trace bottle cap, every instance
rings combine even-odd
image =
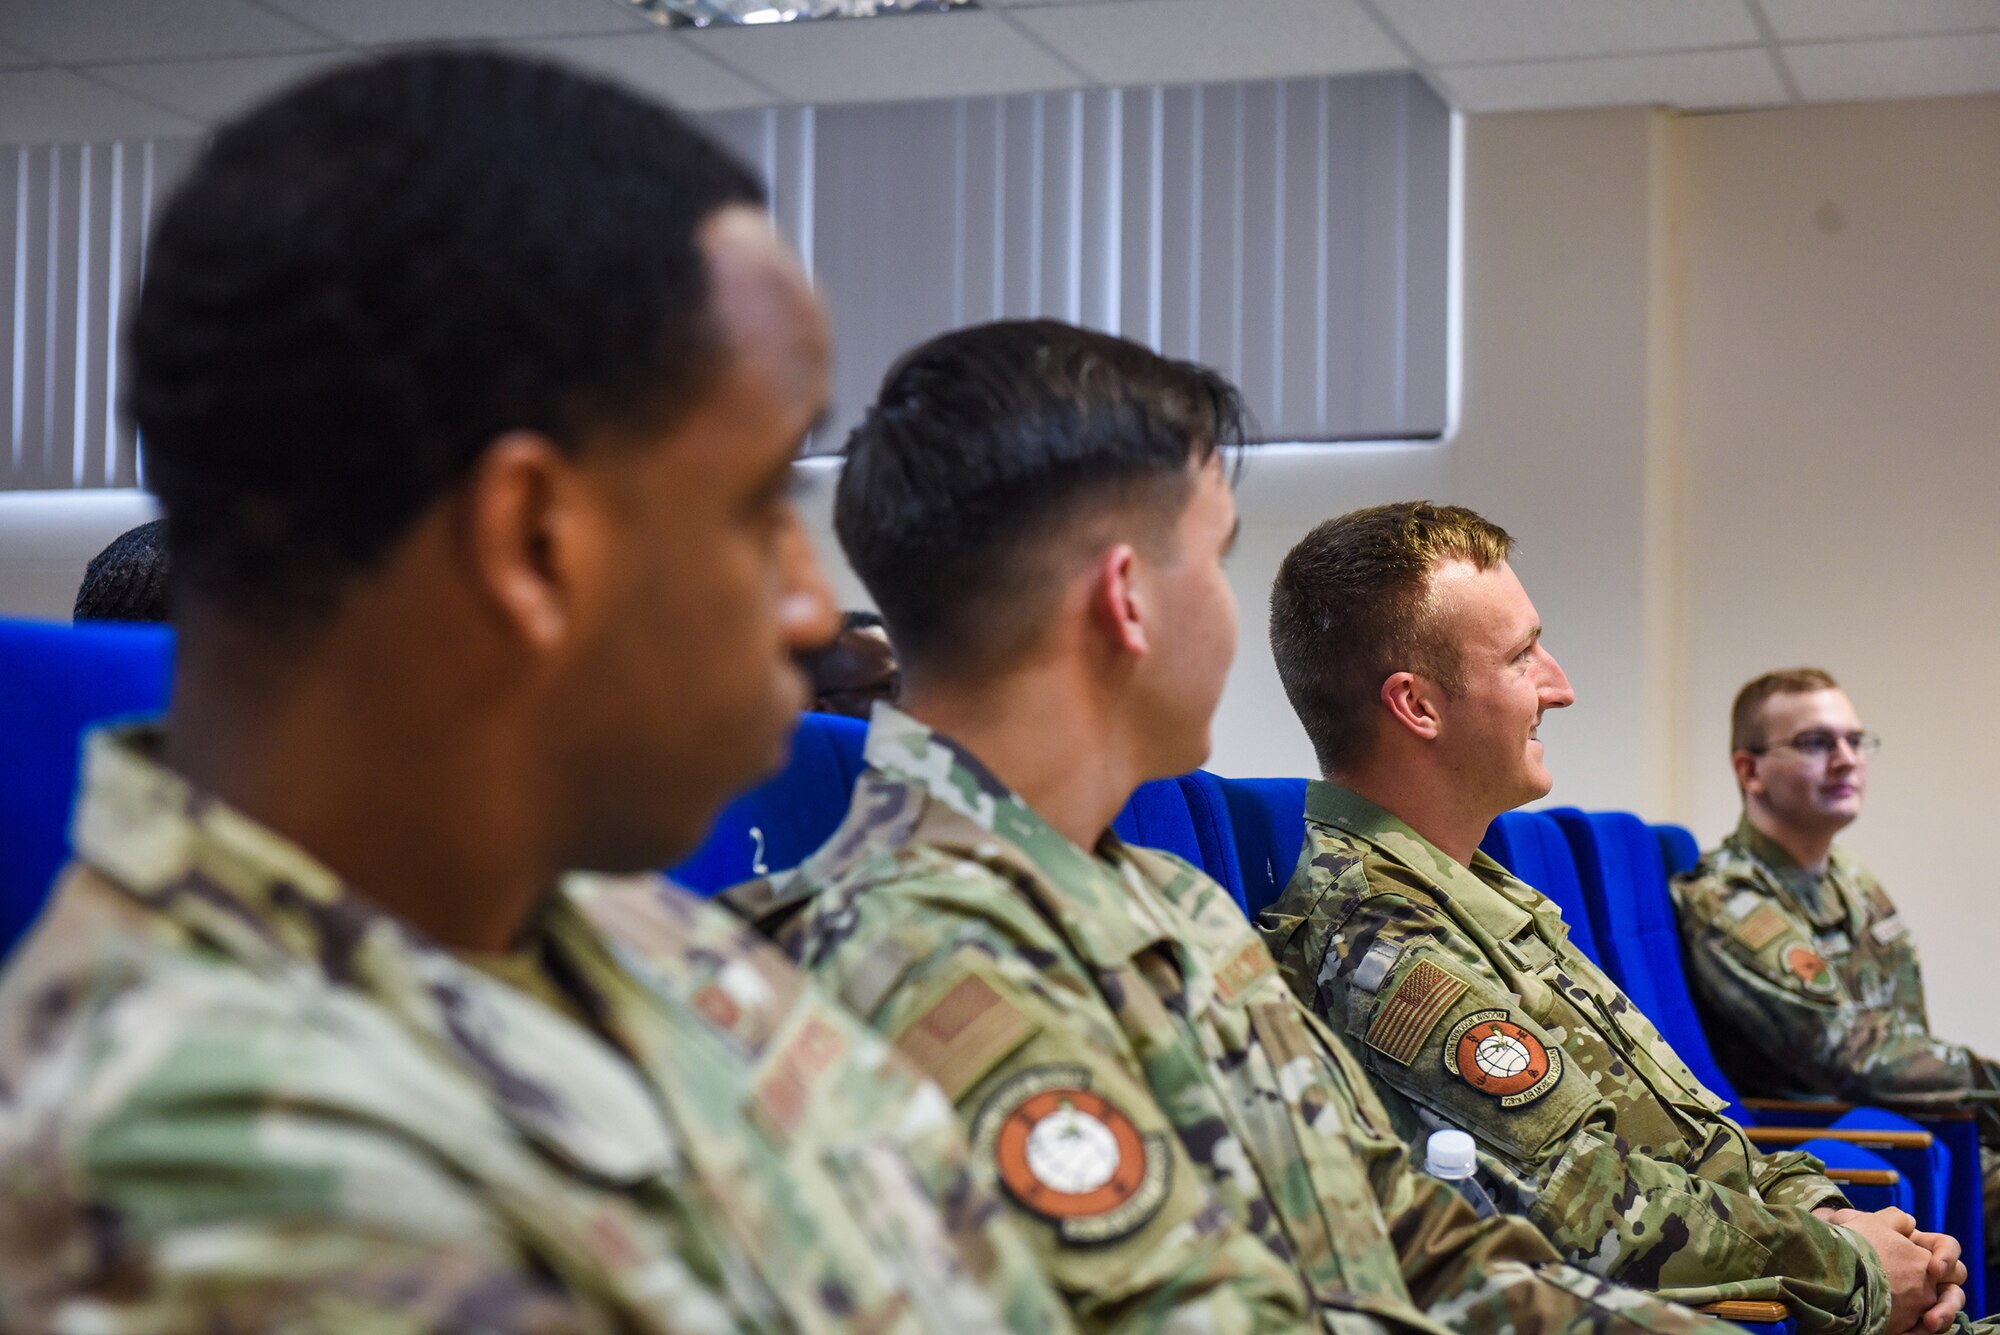
[[[1461,1130],[1448,1128],[1435,1131],[1428,1138],[1426,1150],[1426,1172],[1435,1177],[1448,1180],[1461,1180],[1473,1177],[1476,1169],[1476,1145],[1472,1136]]]

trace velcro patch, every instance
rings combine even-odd
[[[812,1107],[819,1081],[845,1058],[851,1040],[820,1015],[809,1016],[782,1044],[769,1063],[767,1071],[757,1083],[754,1095],[757,1107],[771,1130],[788,1139]]]
[[[1467,990],[1470,984],[1424,958],[1406,972],[1390,994],[1380,1004],[1363,1041],[1401,1065],[1411,1064],[1427,1038],[1460,996]]]
[[[1014,1201],[1053,1225],[1064,1242],[1086,1245],[1110,1243],[1139,1230],[1157,1214],[1169,1194],[1171,1162],[1164,1134],[1144,1134],[1120,1106],[1092,1089],[1089,1071],[1077,1066],[1034,1067],[1006,1081],[988,1100],[972,1123],[975,1154],[991,1155],[1001,1183]]]
[[[1892,914],[1875,922],[1869,929],[1872,936],[1882,945],[1888,945],[1900,940],[1908,935],[1908,927],[1898,914]]]
[[[894,1044],[941,1087],[954,1103],[1007,1056],[1038,1032],[1036,1022],[1006,1000],[986,979],[974,973],[961,979],[893,1038]]]
[[[1231,1001],[1260,978],[1276,969],[1275,963],[1262,940],[1253,938],[1233,957],[1215,972],[1214,979],[1217,992],[1225,1002]]]
[[[1811,985],[1818,983],[1827,970],[1826,962],[1818,953],[1805,946],[1798,946],[1789,951],[1786,956],[1786,965],[1801,981]]]
[[[1747,948],[1753,951],[1760,950],[1788,930],[1789,924],[1784,913],[1769,904],[1762,904],[1745,918],[1737,930],[1737,936]]]
[[[1478,1090],[1496,1097],[1503,1108],[1521,1107],[1548,1094],[1561,1079],[1563,1064],[1560,1050],[1547,1048],[1532,1032],[1507,1018],[1507,1011],[1486,1009],[1461,1020],[1448,1035],[1444,1047],[1445,1070]]]

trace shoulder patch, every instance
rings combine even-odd
[[[754,1089],[755,1104],[768,1128],[782,1140],[789,1140],[812,1106],[823,1079],[845,1059],[852,1045],[849,1038],[823,1015],[811,1014],[781,1043]]]
[[[1446,1070],[1474,1088],[1497,1098],[1502,1108],[1515,1108],[1534,1102],[1554,1089],[1562,1076],[1563,1064],[1560,1050],[1547,1047],[1531,1032],[1507,1018],[1507,1012],[1495,1009],[1475,1012],[1456,1023],[1445,1039],[1443,1058]]]
[[[1736,931],[1737,938],[1749,949],[1757,952],[1788,930],[1789,924],[1784,913],[1767,903],[1758,906],[1743,919]]]
[[[1893,913],[1871,924],[1870,933],[1880,945],[1890,945],[1908,936],[1908,925],[1901,919],[1899,914]]]
[[[1031,1068],[1005,1082],[991,1095],[974,1121],[974,1141],[979,1153],[992,1155],[1000,1181],[1010,1196],[1025,1209],[1052,1223],[1065,1242],[1088,1245],[1114,1242],[1142,1228],[1160,1209],[1168,1195],[1172,1161],[1162,1134],[1143,1135],[1125,1110],[1090,1088],[1090,1072],[1082,1066],[1051,1065]]]
[[[1401,1065],[1411,1064],[1429,1035],[1470,984],[1427,959],[1421,959],[1404,974],[1389,995],[1381,1001],[1363,1040],[1370,1046]]]
[[[1215,988],[1225,1002],[1231,1001],[1266,974],[1274,971],[1276,966],[1269,949],[1259,937],[1253,936],[1235,955],[1214,972]]]
[[[1827,963],[1820,954],[1806,946],[1797,946],[1787,952],[1785,959],[1786,967],[1803,982],[1810,986],[1818,984],[1827,972]]]
[[[892,1038],[894,1045],[943,1088],[948,1098],[955,1103],[997,1064],[1038,1032],[1037,1024],[1000,994],[986,979],[975,973],[962,978]]]

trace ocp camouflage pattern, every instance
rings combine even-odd
[[[1761,1154],[1622,992],[1571,944],[1557,907],[1480,853],[1466,869],[1378,806],[1337,785],[1315,781],[1306,792],[1306,842],[1289,884],[1258,924],[1293,989],[1340,1034],[1372,1075],[1403,1136],[1416,1142],[1441,1125],[1467,1130],[1480,1142],[1483,1168],[1499,1204],[1531,1218],[1567,1258],[1598,1275],[1690,1303],[1736,1298],[1784,1301],[1804,1331],[1878,1332],[1888,1316],[1889,1291],[1871,1247],[1810,1215],[1814,1207],[1846,1203],[1815,1160],[1801,1153]],[[1543,1049],[1550,1078],[1454,1075],[1448,1037],[1496,1034],[1517,1062]]]
[[[1004,1209],[973,1175],[961,1129],[944,1097],[732,917],[657,882],[576,878],[549,896],[527,939],[579,1012],[574,1019],[471,967],[370,905],[294,845],[186,785],[152,760],[156,735],[95,735],[76,825],[77,856],[43,922],[0,979],[0,1330],[31,1332],[777,1332],[1062,1331],[1068,1318]]]
[[[1040,1203],[1032,1171],[1001,1161],[994,1166],[1083,1328],[1094,1331],[1680,1331],[1697,1318],[1567,1266],[1523,1220],[1481,1219],[1448,1187],[1416,1171],[1359,1069],[1283,986],[1271,960],[1228,892],[1183,861],[1106,838],[1090,853],[1067,841],[963,749],[888,706],[877,706],[867,746],[868,765],[841,829],[797,871],[739,888],[729,901],[773,929],[788,952],[941,1082],[971,1123],[982,1148],[1045,1087],[1070,1089],[1149,1148],[1127,1194],[1083,1222],[1107,1224],[1094,1239]],[[1156,1172],[1164,1189],[1143,1199],[1138,1186]]]
[[[1720,1064],[1745,1093],[1783,1097],[1830,1095],[1858,1103],[1962,1107],[1973,1091],[2000,1091],[2000,1064],[1930,1033],[1919,957],[1906,924],[1871,872],[1838,847],[1820,876],[1807,871],[1745,817],[1732,835],[1673,883],[1694,991]],[[1982,1152],[1988,1238],[2000,1235],[2000,1106],[1975,1100]]]

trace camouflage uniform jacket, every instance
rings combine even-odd
[[[1062,837],[961,748],[897,711],[878,705],[867,745],[867,764],[844,825],[799,870],[732,891],[731,902],[771,927],[794,956],[938,1080],[971,1122],[976,1155],[989,1161],[1086,1329],[1126,1331],[1435,1330],[1683,1329],[1690,1316],[1560,1264],[1548,1243],[1518,1219],[1479,1219],[1451,1189],[1415,1171],[1361,1071],[1284,987],[1268,954],[1227,892],[1184,862],[1104,838],[1092,855]]]
[[[1845,1203],[1814,1160],[1800,1153],[1761,1155],[1622,992],[1569,942],[1558,908],[1480,853],[1466,869],[1377,805],[1331,783],[1314,782],[1306,797],[1306,841],[1291,881],[1259,924],[1293,987],[1341,1033],[1382,1086],[1406,1136],[1450,1124],[1479,1140],[1501,1206],[1529,1214],[1564,1254],[1599,1275],[1690,1302],[1741,1297],[1784,1301],[1805,1330],[1876,1331],[1886,1320],[1890,1292],[1871,1247],[1810,1215],[1813,1207]]]
[[[1859,1101],[1951,1101],[1973,1090],[1996,1088],[1993,1069],[1982,1057],[1930,1034],[1918,958],[1906,925],[1871,874],[1843,851],[1833,851],[1825,874],[1810,874],[1745,818],[1732,835],[1673,885],[1701,1009],[1716,1020],[1710,1031],[1724,1069],[1750,1093],[1777,1095],[1832,1095]]]
[[[735,919],[650,880],[577,879],[552,895],[529,931],[548,973],[578,1005],[574,1020],[473,968],[365,902],[295,846],[188,786],[151,760],[149,735],[94,735],[75,827],[78,854],[46,918],[0,979],[0,1327],[10,1331],[210,1331],[915,1332],[1067,1329],[1066,1315],[1004,1209],[976,1180],[947,1101]]]

